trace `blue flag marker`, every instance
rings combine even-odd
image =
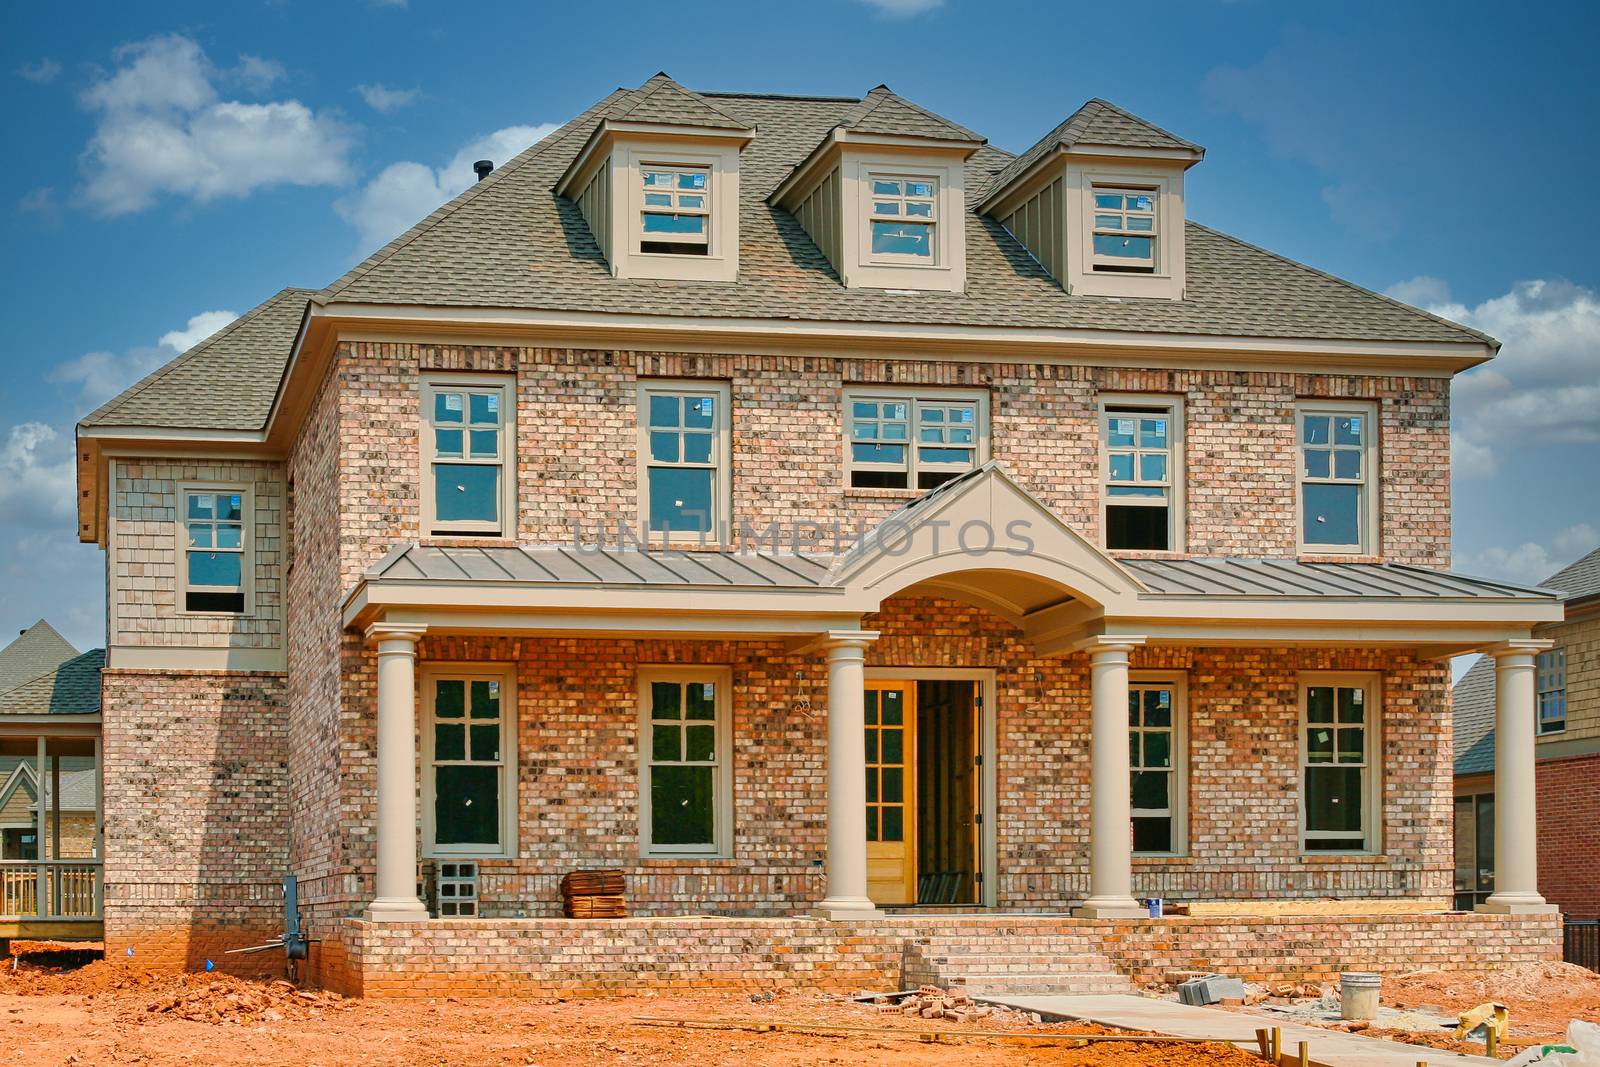
[[[212,960],[206,958],[205,963],[205,972],[211,972],[214,968],[214,964]]]
[[[134,951],[133,947],[129,946],[126,951],[127,956],[131,957],[134,955]]]

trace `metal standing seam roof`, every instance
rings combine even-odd
[[[567,544],[512,547],[424,546],[402,544],[366,572],[367,581],[494,582],[560,585],[692,586],[803,589],[838,588],[830,568],[838,557],[753,551],[683,550],[651,551],[611,546],[581,549]],[[1418,600],[1472,598],[1554,600],[1553,593],[1411,566],[1375,563],[1310,563],[1291,560],[1234,559],[1128,560],[1118,560],[1152,594],[1164,596],[1327,598],[1375,597]]]

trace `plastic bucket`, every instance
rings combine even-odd
[[[1163,918],[1164,910],[1163,898],[1157,897],[1143,899],[1144,905],[1150,918]]]
[[[1377,1015],[1381,982],[1381,975],[1365,972],[1343,972],[1341,976],[1341,1017],[1345,1020],[1373,1020]]]

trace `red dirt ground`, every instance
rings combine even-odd
[[[885,1015],[844,999],[779,993],[770,1002],[729,994],[554,1002],[499,1000],[358,1001],[295,988],[287,982],[198,974],[155,974],[97,960],[85,963],[83,953],[31,952],[21,944],[17,969],[0,965],[0,1048],[26,1051],[28,1064],[249,1065],[496,1065],[500,1067],[591,1067],[734,1063],[746,1067],[796,1067],[826,1064],[961,1067],[1024,1063],[1068,1067],[1259,1067],[1261,1059],[1231,1046],[1124,1043],[1069,1047],[1071,1034],[1114,1033],[1104,1028],[1072,1024],[1038,1025],[1017,1014],[958,1023]],[[639,1024],[638,1016],[704,1021],[729,1020],[861,1028],[848,1036],[656,1027]],[[1063,1046],[1021,1047],[984,1039],[931,1045],[909,1037],[919,1030],[951,1035],[983,1033],[1062,1038]]]

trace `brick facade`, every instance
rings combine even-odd
[[[1082,940],[1107,958],[1114,969],[1138,982],[1170,980],[1177,971],[1217,970],[1252,981],[1335,981],[1343,969],[1395,974],[1422,969],[1489,970],[1509,963],[1559,959],[1559,923],[1555,918],[1466,914],[1329,918],[1106,920],[924,916],[864,924],[825,923],[806,919],[637,919],[610,921],[519,920],[491,922],[451,920],[396,924],[342,923],[337,953],[323,960],[325,983],[351,994],[379,997],[501,996],[598,996],[655,991],[789,989],[852,992],[865,988],[900,988],[905,967],[928,941],[982,943],[985,951],[1029,951],[1030,943],[1056,948],[1063,938]]]
[[[1600,919],[1600,752],[1583,755],[1541,759],[1537,765],[1539,890],[1549,903],[1558,906],[1565,915],[1577,919]]]

